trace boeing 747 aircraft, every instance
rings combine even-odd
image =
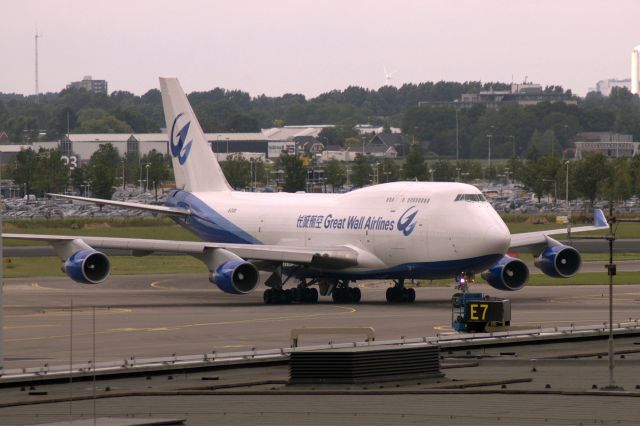
[[[63,269],[71,279],[84,284],[98,284],[110,275],[109,257],[96,249],[114,248],[131,250],[133,255],[142,256],[157,252],[171,252],[189,254],[201,260],[210,272],[210,281],[226,293],[245,294],[254,291],[261,282],[261,271],[267,288],[264,292],[264,303],[316,303],[319,294],[332,297],[335,302],[359,303],[361,296],[360,289],[350,284],[365,279],[388,279],[396,283],[386,291],[388,302],[412,302],[416,293],[403,285],[406,279],[432,279],[480,273],[496,289],[508,291],[521,289],[527,283],[529,272],[525,262],[505,254],[510,250],[533,252],[536,266],[551,277],[570,277],[577,273],[582,262],[578,251],[551,238],[552,234],[563,234],[565,229],[511,235],[501,218],[476,187],[462,183],[398,182],[370,186],[344,194],[252,193],[234,191],[227,182],[181,86],[176,78],[161,78],[160,83],[176,185],[162,206],[62,195],[55,196],[99,204],[139,209],[165,214],[198,236],[203,242],[115,238],[14,234],[3,234],[4,238],[44,240],[52,245],[63,262]],[[607,228],[607,222],[601,210],[596,212],[593,226],[574,228],[573,232]]]

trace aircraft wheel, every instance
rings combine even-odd
[[[395,301],[395,294],[394,289],[393,287],[389,287],[386,291],[386,299],[388,303],[394,303]]]
[[[357,304],[360,303],[361,297],[361,289],[356,287],[352,289],[352,296],[351,298],[353,303]]]
[[[411,303],[415,302],[416,296],[415,290],[413,288],[409,288],[407,292],[407,296],[408,296],[407,300],[410,304]]]
[[[312,303],[314,304],[318,302],[318,298],[319,294],[317,289],[315,288],[309,288],[308,291],[307,303]]]
[[[265,304],[270,304],[273,302],[272,297],[273,292],[272,289],[268,289],[263,292],[263,300]]]
[[[297,303],[301,302],[302,294],[302,293],[300,289],[296,287],[291,289],[291,298],[292,302],[296,302]]]

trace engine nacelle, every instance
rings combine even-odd
[[[564,245],[555,245],[546,248],[534,261],[535,266],[541,270],[545,274],[551,277],[558,278],[567,278],[576,274],[580,268],[581,264],[581,255],[575,248]]]
[[[249,262],[239,259],[234,259],[223,263],[217,267],[210,280],[217,285],[223,292],[234,294],[245,294],[254,290],[258,284],[259,280],[259,273],[256,267]]]
[[[105,280],[110,275],[110,261],[106,255],[93,249],[84,249],[76,252],[67,258],[62,269],[70,278],[79,283],[86,284],[98,284]]]
[[[529,276],[529,270],[526,264],[519,259],[509,256],[505,256],[492,267],[480,275],[495,289],[506,291],[514,291],[522,288],[527,284]]]

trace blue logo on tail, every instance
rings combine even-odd
[[[187,136],[189,129],[190,125],[190,121],[185,124],[176,134],[175,131],[176,124],[178,120],[184,113],[181,113],[176,116],[172,125],[170,140],[170,147],[171,153],[173,157],[177,157],[180,165],[183,165],[186,161],[190,152],[192,141],[188,141],[185,146],[185,140]],[[177,135],[177,144],[175,140]]]
[[[404,236],[408,236],[412,233],[415,228],[416,224],[414,220],[419,210],[415,210],[416,206],[412,206],[403,213],[398,221],[397,225],[397,229],[402,232]],[[410,211],[414,210],[413,212]]]

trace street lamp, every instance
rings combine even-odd
[[[570,161],[567,160],[565,163],[566,167],[566,182],[565,199],[567,210],[567,221],[568,225],[567,230],[568,236],[570,239],[571,235],[571,209],[570,207],[568,193],[569,195],[569,167]]]
[[[516,158],[516,152],[515,139],[515,135],[509,135],[508,137],[512,139],[512,146],[513,154],[513,158]]]
[[[148,192],[149,186],[149,169],[150,163],[146,163],[145,165],[146,173],[145,188],[145,192]]]
[[[460,182],[460,176],[461,168],[456,168],[457,174],[457,178],[456,182]]]

